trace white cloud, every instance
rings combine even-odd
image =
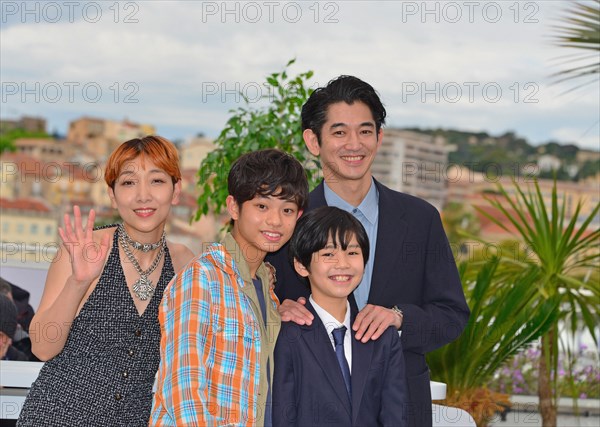
[[[597,141],[589,134],[577,139],[599,113],[597,84],[586,91],[560,96],[566,86],[548,86],[555,65],[548,64],[562,52],[549,43],[550,26],[567,2],[323,2],[256,2],[130,2],[139,8],[125,10],[122,2],[117,24],[110,3],[102,3],[103,17],[96,24],[80,17],[74,23],[10,23],[1,27],[1,81],[27,84],[57,82],[98,83],[105,95],[96,103],[89,102],[78,92],[71,103],[65,94],[58,102],[35,101],[32,96],[4,93],[2,108],[12,114],[39,114],[47,117],[52,125],[65,131],[67,114],[120,117],[151,123],[172,133],[171,138],[199,131],[215,136],[226,121],[228,109],[240,106],[233,93],[237,88],[262,82],[266,74],[279,71],[290,58],[298,57],[291,73],[314,69],[313,83],[323,84],[338,74],[354,74],[370,82],[381,94],[389,110],[390,124],[453,127],[498,132],[511,129],[535,142],[561,137],[588,146]],[[423,103],[420,93],[406,97],[407,83],[434,89],[437,82],[442,91],[445,85],[463,87],[462,97],[454,104],[443,97],[454,96],[451,91],[442,93],[440,103],[427,96]],[[480,90],[486,84],[498,85],[503,91],[498,103],[485,100]],[[127,83],[135,85],[138,104],[123,103]],[[459,6],[462,18],[453,24],[454,12],[450,3]],[[477,83],[473,103],[468,98],[468,84]],[[207,96],[207,86],[220,88],[218,93]],[[137,23],[122,22],[131,11]],[[476,4],[470,23],[468,4]],[[494,12],[499,7],[502,15],[496,24]],[[524,103],[527,94],[540,102]],[[114,102],[115,88],[119,89],[120,102]],[[564,129],[579,129],[579,133],[568,133]]]

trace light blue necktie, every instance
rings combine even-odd
[[[333,330],[332,333],[334,339],[336,355],[339,363],[346,387],[350,401],[352,401],[351,384],[351,377],[349,367],[347,360],[345,356],[344,347],[344,338],[347,328],[344,326]]]

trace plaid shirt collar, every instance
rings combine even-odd
[[[225,253],[222,252],[215,247],[211,251],[214,257],[222,261],[226,268],[234,270],[234,266],[237,268],[244,282],[244,286],[248,285],[252,285],[252,278],[250,274],[248,265],[243,255],[240,247],[234,238],[231,233],[227,233],[222,239],[221,244],[225,249]],[[269,277],[269,273],[264,263],[261,263],[256,274],[259,277]]]

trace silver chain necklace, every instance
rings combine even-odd
[[[136,270],[140,277],[133,285],[132,289],[135,294],[140,300],[145,301],[153,296],[155,289],[152,282],[148,277],[157,267],[164,254],[166,245],[166,239],[164,231],[159,244],[161,245],[157,256],[154,260],[149,268],[145,271],[143,271],[139,263],[133,254],[130,248],[126,237],[126,233],[123,224],[119,224],[119,242],[121,245],[125,254]]]
[[[164,229],[161,238],[158,242],[154,243],[141,243],[133,240],[128,234],[123,226],[121,229],[128,244],[132,246],[134,249],[139,250],[145,253],[155,250],[161,246],[165,237],[165,232]]]

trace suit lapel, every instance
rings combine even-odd
[[[364,344],[352,337],[352,370],[351,374],[352,386],[352,414],[353,426],[356,423],[364,391],[373,352],[374,341],[369,341]],[[353,323],[357,313],[357,309],[353,306],[352,311],[351,323]]]
[[[387,282],[392,275],[392,270],[397,264],[407,232],[408,226],[403,218],[404,214],[404,210],[402,205],[393,203],[391,197],[390,190],[375,181],[377,187],[379,192],[379,213],[376,252],[373,259],[375,260],[374,264],[368,301],[374,303],[382,301],[385,294],[385,289]]]
[[[323,371],[327,379],[346,410],[349,416],[352,416],[351,405],[346,389],[345,383],[334,351],[330,340],[327,334],[325,327],[311,304],[307,300],[306,307],[314,316],[314,320],[311,326],[302,327],[302,338],[311,352],[312,352],[317,362]]]
[[[324,180],[310,193],[309,200],[309,205],[307,211],[309,211],[318,207],[326,206],[326,202],[324,194]]]

